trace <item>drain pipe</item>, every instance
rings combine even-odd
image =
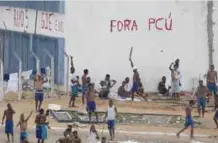
[[[0,88],[0,101],[2,101],[4,97],[4,70],[3,57],[0,59],[0,84],[1,82],[0,86],[1,90]],[[0,47],[3,48],[2,46],[3,46],[2,40],[0,38]]]
[[[213,23],[214,25],[213,20],[213,1],[208,1],[207,4],[207,12],[208,10],[207,19],[207,30],[208,40],[209,60],[209,66],[213,64],[213,51],[214,53],[213,44]]]
[[[22,60],[21,59],[14,50],[13,48],[13,53],[16,59],[18,60],[19,64],[18,79],[18,100],[20,100],[22,95]]]
[[[36,68],[37,74],[40,74],[40,61],[36,54],[33,52],[32,47],[33,36],[31,33],[29,43],[29,48],[32,55],[35,59],[36,61]]]
[[[69,94],[69,67],[70,57],[66,52],[64,49],[64,54],[67,59],[67,73],[65,79],[66,77],[65,84],[65,89],[68,96]]]
[[[48,51],[45,49],[43,49],[46,54],[50,57],[51,65],[51,95],[53,95],[54,91],[54,56],[52,56],[52,54]]]

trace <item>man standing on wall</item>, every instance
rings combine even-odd
[[[44,80],[42,76],[39,75],[41,74],[37,74],[35,80],[34,79],[35,94],[35,103],[36,113],[41,107],[42,103],[44,99],[43,86],[44,83],[48,81],[46,80]]]
[[[211,64],[210,69],[207,74],[207,86],[210,92],[210,95],[214,94],[212,95],[214,95],[215,107],[214,109],[216,110],[217,107],[218,109],[218,101],[217,88],[216,84],[217,80],[217,71],[214,70],[214,65],[212,65]]]

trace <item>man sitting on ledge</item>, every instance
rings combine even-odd
[[[110,91],[111,88],[116,84],[116,80],[110,80],[110,76],[111,75],[107,74],[104,81],[101,81],[100,84],[102,88],[101,89],[99,95],[100,98],[104,98],[107,99],[109,95]]]

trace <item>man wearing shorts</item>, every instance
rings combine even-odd
[[[218,101],[217,88],[216,84],[217,80],[217,71],[214,70],[214,65],[212,65],[211,64],[210,69],[207,74],[207,86],[209,90],[211,95],[213,94],[214,95],[215,107],[215,111],[217,107],[218,109]]]
[[[7,106],[7,108],[4,112],[4,114],[2,120],[2,125],[3,125],[5,117],[6,117],[5,126],[5,132],[7,135],[8,142],[10,142],[10,136],[11,134],[12,141],[13,143],[14,139],[14,134],[13,129],[14,125],[13,122],[14,124],[13,120],[13,116],[15,113],[15,112],[12,107],[10,103],[8,103]]]
[[[94,112],[96,116],[96,120],[98,123],[98,116],[96,110],[95,94],[95,91],[93,87],[94,85],[93,84],[89,84],[88,86],[88,90],[85,95],[87,100],[87,111],[89,115],[89,122],[91,122],[91,113]]]
[[[206,97],[209,93],[209,92],[206,86],[203,85],[203,80],[200,80],[199,82],[199,86],[198,86],[195,94],[197,98],[197,103],[199,116],[201,117],[201,109],[202,111],[202,117],[204,117],[206,102]]]
[[[39,74],[37,75],[36,76],[36,77],[34,81],[35,91],[35,103],[36,113],[41,107],[42,103],[44,99],[43,87],[43,83],[47,82],[47,80],[44,80],[43,77],[42,78]]]
[[[20,120],[17,125],[18,128],[20,125],[20,140],[21,142],[28,141],[28,135],[27,131],[28,121],[31,116],[33,112],[31,110],[31,112],[25,120],[25,118],[24,114],[21,114],[20,116]]]
[[[193,122],[191,111],[192,113],[192,106],[194,105],[194,101],[193,100],[189,101],[189,106],[187,106],[185,112],[186,112],[186,116],[185,125],[183,126],[186,126],[182,129],[176,134],[179,139],[180,132],[181,133],[187,129],[189,128],[187,127],[191,127],[191,130],[190,137],[193,138],[194,128],[194,120]]]
[[[109,105],[107,111],[105,115],[105,119],[104,117],[105,120],[107,117],[108,129],[110,134],[111,140],[112,141],[114,140],[115,136],[115,122],[117,113],[117,109],[115,105],[114,107],[113,100],[109,100]]]
[[[72,79],[71,82],[71,95],[69,103],[69,107],[75,107],[75,100],[78,95],[79,88],[78,85],[79,87],[78,82],[76,77]]]
[[[38,114],[37,114],[35,119],[36,127],[36,138],[39,140],[36,142],[40,143],[44,143],[44,142],[47,138],[47,129],[46,114],[44,113],[44,109],[40,109]]]
[[[83,71],[84,73],[82,77],[82,103],[84,104],[85,103],[84,96],[86,94],[88,87],[88,79],[87,79],[89,71],[87,70],[89,69],[86,69]]]

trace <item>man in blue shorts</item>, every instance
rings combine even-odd
[[[14,141],[14,137],[13,126],[14,128],[13,120],[13,116],[15,113],[15,112],[12,107],[10,103],[8,103],[7,106],[7,108],[4,112],[4,114],[2,120],[2,125],[3,125],[5,117],[6,117],[5,128],[5,132],[7,135],[8,142],[10,142],[10,136],[11,134],[12,142]]]
[[[117,113],[117,109],[115,105],[114,107],[113,100],[109,100],[109,105],[106,113],[105,116],[104,121],[107,117],[108,122],[107,120],[108,125],[108,129],[110,134],[111,140],[112,141],[114,140],[115,136],[115,124]]]
[[[214,65],[212,65],[211,64],[210,69],[207,74],[207,86],[209,90],[211,95],[214,95],[215,107],[215,111],[218,106],[218,102],[217,87],[216,83],[217,81],[217,72],[218,71],[214,70]],[[208,101],[209,103],[209,99],[208,97]]]
[[[34,81],[35,91],[35,103],[36,113],[41,107],[42,103],[44,99],[43,86],[44,83],[48,81],[46,80],[44,80],[43,77],[42,78],[39,74],[37,75],[36,76],[36,77]]]
[[[209,93],[208,89],[207,87],[203,85],[203,80],[200,80],[199,83],[199,85],[196,90],[195,94],[197,98],[197,103],[199,116],[201,117],[201,109],[202,111],[202,117],[204,117],[206,102],[206,97]]]
[[[40,143],[44,143],[44,142],[47,138],[47,130],[48,126],[47,125],[48,123],[46,121],[46,115],[44,111],[44,109],[40,109],[38,114],[37,114],[35,119],[36,127],[36,138],[39,140],[36,142]]]
[[[192,100],[190,101],[189,102],[189,106],[187,106],[185,112],[186,110],[186,116],[185,125],[183,126],[186,126],[182,129],[176,134],[179,139],[180,132],[181,133],[187,129],[189,128],[187,127],[191,127],[191,130],[190,137],[193,138],[194,126],[194,122],[192,118],[192,112],[191,114],[192,110],[192,106],[194,105],[194,101]]]
[[[93,84],[89,84],[88,86],[88,90],[85,95],[87,100],[87,108],[86,106],[87,110],[87,111],[89,115],[89,122],[91,122],[91,113],[94,112],[96,116],[96,120],[98,123],[98,116],[96,110],[95,95],[95,91],[93,87],[95,86]]]
[[[214,119],[213,117],[215,123],[217,127],[216,127],[218,130],[218,121],[217,123],[218,117],[218,110],[216,110],[214,115]]]

